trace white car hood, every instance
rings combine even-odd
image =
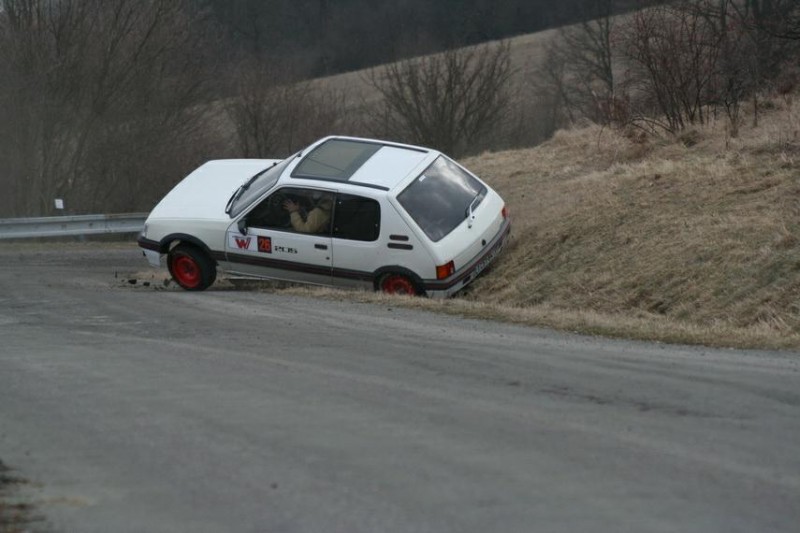
[[[150,214],[150,219],[230,219],[225,212],[226,203],[237,188],[258,173],[268,168],[280,160],[252,159],[241,159],[237,160],[221,160],[209,161],[198,168],[176,185],[155,207]]]

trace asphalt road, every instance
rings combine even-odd
[[[193,293],[124,284],[125,273],[148,268],[134,246],[18,247],[0,245],[0,459],[32,483],[24,491],[37,502],[50,530],[92,532],[190,531],[341,532],[797,532],[800,527],[800,354],[703,349],[605,340],[365,304],[325,301],[252,291],[221,290]]]

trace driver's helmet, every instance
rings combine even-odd
[[[319,207],[325,210],[329,210],[332,208],[333,202],[330,195],[321,191],[313,191],[311,195],[312,200],[315,206]]]

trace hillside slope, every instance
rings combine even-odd
[[[523,321],[644,338],[743,346],[800,346],[800,112],[788,97],[769,102],[770,111],[761,118],[759,128],[744,127],[738,139],[727,138],[723,121],[671,139],[649,139],[594,127],[558,133],[552,140],[534,149],[484,154],[464,162],[484,177],[507,199],[515,225],[512,243],[490,274],[478,279],[465,298],[491,307],[527,311],[539,309],[535,316]]]

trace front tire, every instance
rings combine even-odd
[[[173,280],[186,290],[195,291],[204,290],[214,283],[216,276],[216,266],[212,259],[204,252],[195,246],[184,244],[179,244],[168,253],[168,268]]]

